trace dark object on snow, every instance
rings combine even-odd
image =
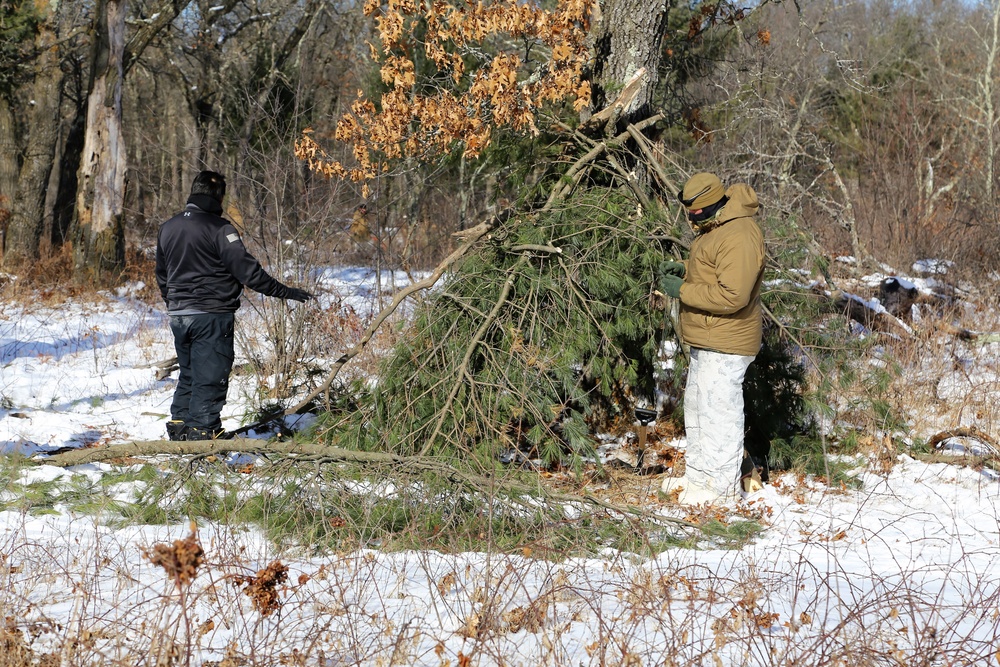
[[[216,429],[210,429],[190,427],[183,420],[169,420],[166,425],[167,436],[170,441],[190,441],[221,440],[232,439],[235,435],[220,428]]]
[[[879,288],[879,300],[889,313],[899,318],[909,320],[911,316],[912,305],[916,302],[918,291],[916,287],[895,277],[889,277],[882,281]]]
[[[233,436],[228,432],[220,428],[216,429],[207,429],[203,428],[189,427],[185,439],[189,441],[221,440],[232,439]]]
[[[759,490],[763,488],[763,484],[769,481],[769,467],[766,459],[760,459],[747,455],[741,463],[739,484],[741,489],[745,492],[750,493]]]

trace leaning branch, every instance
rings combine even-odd
[[[466,254],[491,228],[491,224],[485,222],[463,232],[464,243],[440,263],[428,277],[397,292],[389,306],[383,309],[368,327],[359,341],[336,361],[327,377],[321,386],[295,406],[286,410],[284,414],[293,414],[305,408],[323,392],[327,391],[343,367],[347,363],[361,352],[381,325],[398,307],[410,295],[418,291],[432,287],[452,264]]]
[[[580,132],[573,133],[576,139],[592,147],[589,151],[574,162],[554,186],[546,203],[541,210],[548,210],[568,195],[579,183],[583,179],[593,162],[611,148],[619,146],[631,137],[633,132],[639,132],[664,118],[664,114],[657,114],[642,121],[629,126],[629,129],[606,141],[596,142]],[[632,183],[630,176],[616,161],[609,161],[620,175],[625,179],[626,183]],[[571,129],[564,124],[558,123],[566,129]]]

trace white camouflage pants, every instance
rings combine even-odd
[[[691,357],[684,399],[685,428],[687,437],[686,462],[686,475],[691,485],[715,492],[722,496],[734,495],[744,448],[744,405],[742,384],[749,365],[755,357],[721,353],[691,347]]]

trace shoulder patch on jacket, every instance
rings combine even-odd
[[[234,243],[240,240],[239,234],[233,233],[232,234],[228,234],[226,237],[227,239],[230,243]]]

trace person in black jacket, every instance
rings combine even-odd
[[[185,210],[164,222],[159,229],[155,273],[160,293],[166,303],[179,366],[179,377],[171,406],[171,418],[166,427],[170,440],[207,440],[223,435],[220,415],[226,400],[229,379],[234,359],[234,322],[244,285],[267,296],[303,302],[313,298],[309,292],[283,284],[268,274],[244,246],[235,227],[222,217],[226,185],[225,176],[213,171],[202,171],[195,177]]]

